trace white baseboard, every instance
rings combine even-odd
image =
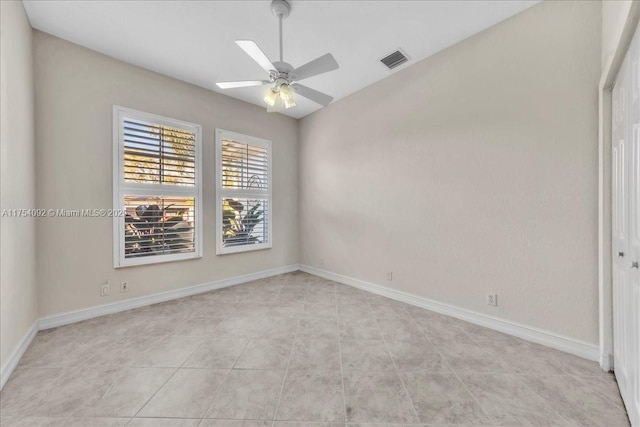
[[[31,326],[16,348],[14,350],[5,365],[0,368],[0,390],[2,390],[5,384],[18,364],[21,358],[33,340],[38,330],[38,321],[36,320]]]
[[[599,362],[601,367],[605,372],[609,372],[614,370],[613,354],[609,353],[601,353],[600,356]]]
[[[466,321],[539,344],[569,353],[593,361],[599,361],[600,353],[598,346],[548,331],[522,324],[442,303],[401,291],[388,288],[379,285],[301,264],[299,270],[376,294]]]
[[[228,287],[252,281],[295,271],[299,269],[298,265],[290,265],[229,278],[164,292],[130,299],[112,303],[45,317],[38,320],[38,330],[43,330],[65,325],[101,316],[141,307],[219,289]]]

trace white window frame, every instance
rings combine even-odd
[[[273,235],[272,231],[273,217],[273,205],[272,190],[273,186],[272,175],[273,164],[272,163],[272,144],[270,140],[260,138],[218,128],[216,130],[215,145],[216,167],[216,254],[221,255],[267,249],[271,249],[273,245]],[[229,139],[239,142],[264,147],[267,149],[268,168],[268,191],[237,189],[226,189],[222,187],[222,140]],[[223,227],[222,218],[223,198],[247,198],[264,199],[268,200],[267,215],[268,221],[267,225],[268,243],[235,246],[227,247],[223,247]]]
[[[194,237],[195,239],[194,252],[131,258],[125,258],[125,217],[120,215],[114,215],[113,222],[113,250],[114,268],[152,264],[191,259],[201,258],[203,253],[203,224],[202,207],[203,203],[202,188],[202,129],[200,125],[114,105],[113,113],[113,208],[122,211],[125,207],[124,195],[189,197],[193,197],[195,201]],[[125,118],[135,119],[149,122],[164,126],[186,129],[195,133],[195,186],[185,186],[158,184],[132,183],[124,181],[124,129],[122,125]]]

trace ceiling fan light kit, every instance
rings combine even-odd
[[[283,108],[286,109],[296,106],[295,102],[293,99],[292,92],[290,86],[284,84],[278,88],[273,88],[269,90],[267,94],[264,98],[264,101],[267,105],[267,112],[273,112],[282,111]]]
[[[266,104],[268,112],[276,112],[295,107],[294,92],[323,106],[327,106],[333,99],[333,97],[295,82],[340,68],[332,54],[326,54],[297,68],[283,61],[282,20],[290,15],[290,4],[285,0],[273,0],[270,8],[279,21],[279,61],[271,62],[254,41],[250,40],[236,40],[236,44],[242,49],[262,68],[269,74],[269,80],[234,81],[228,82],[218,82],[217,86],[222,89],[226,89],[257,86],[271,84],[270,88],[263,99]]]

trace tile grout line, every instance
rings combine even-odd
[[[203,413],[203,415],[201,419],[201,424],[203,419],[205,419],[208,412],[213,406],[214,405],[227,382],[229,378],[232,371],[232,369],[229,369],[223,381],[208,407],[207,408]]]
[[[195,338],[199,340],[200,340],[200,342],[194,349],[189,356],[186,357],[182,363],[179,368],[180,369],[184,368],[184,366],[193,356],[202,345],[205,344],[206,339],[204,339],[201,337],[193,337]],[[177,335],[172,335],[175,336]]]
[[[207,414],[215,404],[220,394],[227,382],[229,378],[231,373],[235,367],[239,359],[246,349],[251,339],[246,339],[246,342],[242,350],[238,355],[232,366],[227,373],[219,389],[216,393],[213,399],[204,412],[202,419],[201,417],[201,422],[205,419]]]
[[[211,409],[215,404],[219,396],[222,391],[235,367],[240,359],[240,358],[248,346],[248,345],[252,338],[245,338],[246,341],[242,349],[239,353],[231,368],[228,371],[220,387],[211,402],[207,408],[204,412],[202,417],[198,425],[202,424],[206,418],[206,416]],[[242,304],[239,301],[231,305],[238,307]],[[217,339],[225,339],[220,337]]]
[[[517,378],[520,383],[523,384],[526,389],[530,390],[533,394],[541,399],[544,403],[546,407],[547,407],[563,421],[568,425],[570,425],[572,421],[564,416],[558,412],[548,403],[547,399],[542,396],[538,393],[525,382],[522,380],[518,374],[514,374]],[[534,376],[540,376],[538,375],[531,375]],[[627,411],[623,409],[626,412]]]
[[[184,364],[193,354],[197,350],[193,350],[195,351],[188,357],[185,360],[180,367],[177,368],[174,372],[158,389],[140,408],[131,419],[136,418],[140,412],[157,394],[177,373],[180,369],[190,369],[188,368],[181,368]],[[209,406],[200,419],[200,425],[206,415],[211,406],[219,394],[223,387],[226,382],[231,370],[228,371],[216,395]],[[129,423],[132,421],[130,419]],[[199,348],[200,346],[196,347]]]
[[[299,327],[299,320],[297,320],[298,324],[296,327],[296,331],[293,338],[289,355],[289,359],[286,366],[281,385],[280,392],[276,406],[274,410],[274,414],[271,423],[272,427],[275,425],[275,420],[280,403],[288,371],[288,370],[295,345],[295,341],[297,336],[297,332]],[[281,285],[275,299],[277,300],[282,292],[283,286]],[[248,341],[247,344],[248,347]]]
[[[272,427],[275,426],[279,408],[281,403],[284,387],[288,374],[289,368],[291,361],[300,326],[300,319],[296,317],[296,329],[292,343],[290,351],[289,356],[283,377],[280,389],[278,400],[276,406],[274,410],[274,414],[272,420]],[[305,296],[305,303],[306,301],[306,294]]]
[[[140,406],[140,407],[132,417],[133,418],[137,417],[137,416],[142,410],[157,394],[175,375],[180,369],[181,368],[175,368],[175,370],[159,388],[146,400],[144,404]]]
[[[387,343],[383,333],[378,322],[378,319],[374,317],[374,321],[379,332],[383,342],[386,350],[391,360],[395,370],[395,373],[399,380],[405,393],[406,397],[410,400],[415,417],[418,422],[421,423],[420,417],[415,407],[416,405],[413,399],[409,393],[403,380],[397,365],[394,360],[393,356],[390,351]],[[367,298],[367,303],[371,310],[371,305],[369,300]],[[403,310],[408,314],[404,308],[403,306]]]
[[[252,338],[248,337],[243,338],[247,340],[242,350],[237,357],[232,366],[228,371],[225,378],[217,392],[205,411],[204,410],[203,416],[199,424],[201,424],[205,420],[208,413],[215,404],[222,391],[235,367],[246,349]],[[238,302],[237,301],[236,305],[238,306],[242,303]],[[279,289],[278,295],[280,291]]]
[[[481,405],[477,398],[459,376],[458,374],[449,363],[448,361],[440,351],[437,344],[432,341],[409,312],[410,318],[418,328],[422,334],[426,337],[428,341],[432,343],[434,348],[438,354],[456,378],[464,388],[478,406],[487,417],[490,421],[498,421],[493,419],[488,413],[485,408]],[[453,327],[459,327],[456,325],[452,324]],[[476,342],[470,337],[474,343]],[[463,330],[463,332],[467,332]]]
[[[347,413],[346,396],[346,392],[344,384],[344,373],[342,353],[342,340],[340,328],[340,314],[338,308],[338,303],[337,286],[336,284],[335,291],[336,320],[337,333],[338,337],[339,360],[340,364],[341,380],[343,400],[343,415],[345,423],[345,427],[348,420]]]
[[[242,349],[238,354],[238,355],[231,368],[229,369],[234,370],[243,353],[245,352],[247,347],[251,340],[251,338],[246,338],[246,341]]]

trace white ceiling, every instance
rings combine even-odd
[[[269,0],[249,1],[89,1],[25,0],[25,5],[31,24],[35,28],[132,64],[252,103],[263,106],[264,87],[256,87],[222,90],[215,86],[216,81],[265,79],[267,74],[233,42],[237,39],[253,39],[274,62],[278,59],[278,21],[271,13]],[[340,99],[391,74],[450,46],[535,4],[538,0],[487,1],[483,0],[459,1],[367,1],[361,0],[343,1],[291,0],[291,14],[284,22],[284,60],[297,67],[328,52],[333,54],[340,66],[338,70],[305,80],[304,84]],[[390,72],[379,60],[400,47],[411,60]],[[297,107],[287,110],[286,114],[295,118],[301,118],[322,107],[298,96],[296,96]]]

